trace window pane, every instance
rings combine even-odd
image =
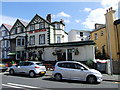
[[[57,43],[61,43],[61,39],[60,36],[57,36]]]
[[[44,28],[44,26],[45,28],[44,23],[40,23],[40,28]]]
[[[35,24],[35,29],[39,29],[39,24]]]
[[[17,46],[20,45],[21,39],[17,39]]]
[[[35,36],[30,36],[29,44],[32,45],[36,44],[35,43]]]
[[[17,59],[20,59],[20,51],[17,51]]]
[[[83,37],[83,32],[80,32],[80,36]]]
[[[22,45],[24,45],[24,39],[22,39]]]
[[[45,34],[40,34],[39,37],[39,43],[41,44],[45,44]]]

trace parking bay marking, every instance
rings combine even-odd
[[[23,88],[21,87],[13,86],[5,84],[2,84],[2,86],[5,86],[15,88]]]
[[[38,88],[40,87],[37,87],[31,86],[19,84],[11,83],[9,83],[7,84],[17,86],[29,88],[35,88],[33,89]]]

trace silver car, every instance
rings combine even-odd
[[[73,80],[87,81],[89,83],[100,83],[102,80],[102,76],[100,72],[96,70],[88,68],[87,66],[79,62],[73,61],[61,61],[56,63],[54,71],[52,73],[52,78],[54,78],[56,80],[66,79]]]
[[[43,64],[41,62],[29,61],[25,61],[23,62],[22,62],[16,65],[11,66],[9,70],[9,73],[12,75],[16,73],[17,74],[27,74],[31,77],[35,77],[37,75],[45,75],[46,71],[45,65],[44,67]]]

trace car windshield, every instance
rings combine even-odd
[[[36,63],[37,65],[42,66],[44,65],[41,63]]]

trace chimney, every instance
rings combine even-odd
[[[46,17],[46,20],[51,23],[52,21],[51,13],[50,15],[49,13]]]

